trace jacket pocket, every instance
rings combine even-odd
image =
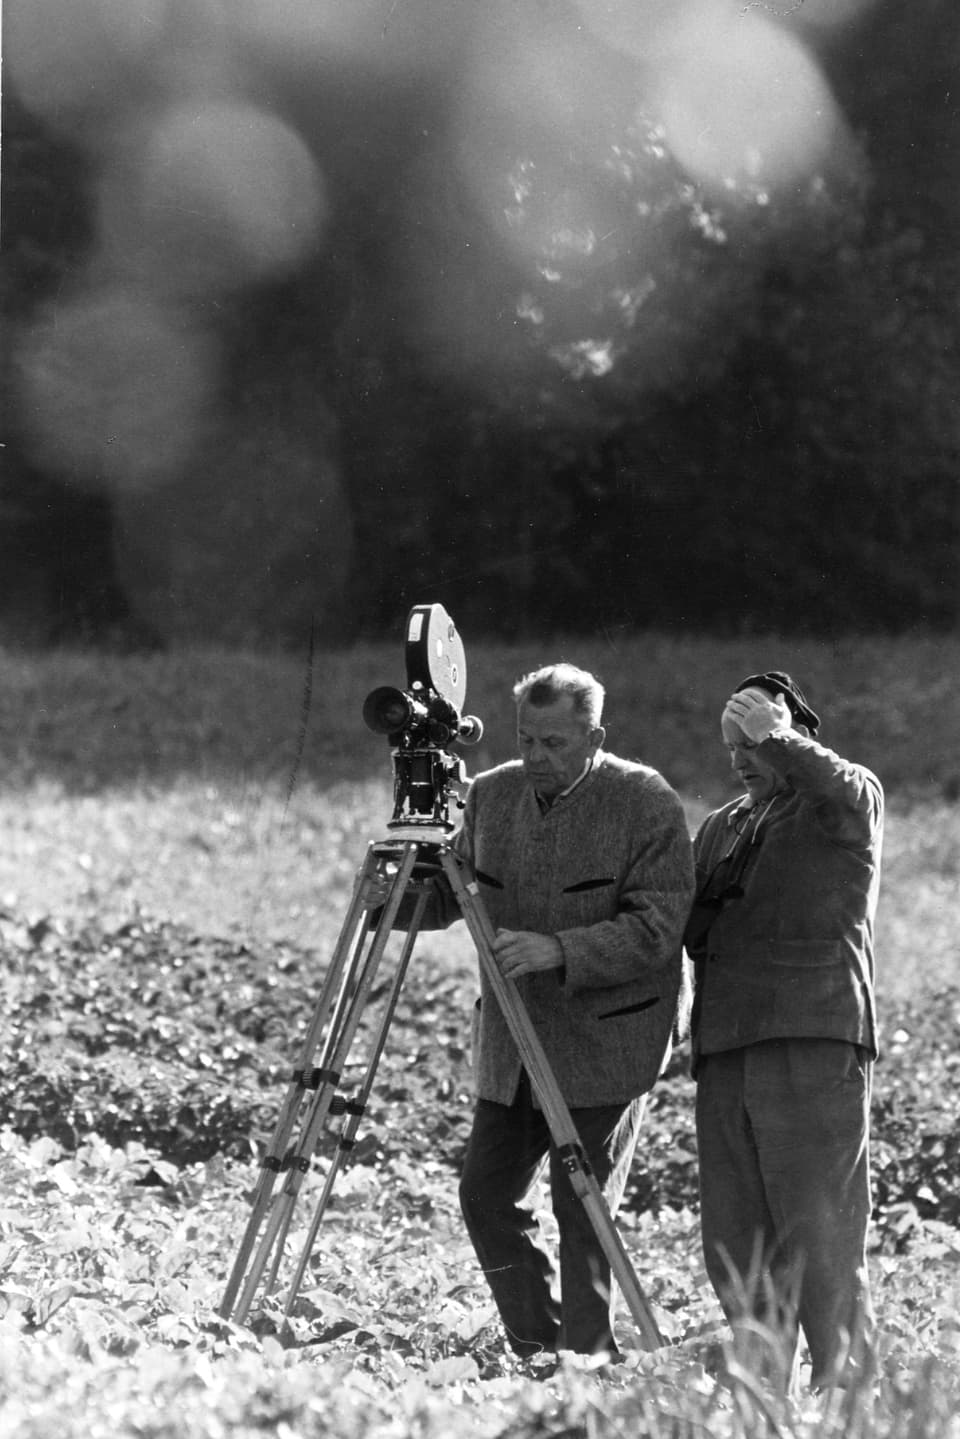
[[[627,1016],[641,1012],[661,1002],[660,996],[655,996],[615,1009],[598,1014],[596,1018],[600,1021],[623,1016]]]
[[[843,949],[835,940],[829,939],[818,941],[814,939],[796,940],[768,940],[768,961],[775,966],[809,969],[831,967],[843,962]]]

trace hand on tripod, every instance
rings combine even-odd
[[[522,975],[564,968],[564,955],[559,941],[555,936],[526,931],[514,931],[498,929],[491,944],[502,974],[509,979],[516,979]]]
[[[395,879],[396,871],[382,868],[378,868],[365,876],[364,883],[365,887],[364,892],[367,905],[377,915],[386,903]]]

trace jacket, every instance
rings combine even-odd
[[[757,756],[774,769],[786,786],[767,805],[754,833],[747,827],[752,803],[744,797],[707,816],[694,841],[698,894],[685,941],[696,971],[691,1031],[694,1073],[700,1056],[779,1037],[833,1038],[861,1045],[875,1058],[878,1048],[875,1000],[874,926],[880,879],[884,802],[882,787],[874,774],[791,730],[769,737],[757,746]]]
[[[454,848],[473,870],[481,899],[495,927],[555,935],[563,951],[564,969],[522,976],[516,983],[564,1099],[570,1108],[625,1103],[650,1089],[669,1056],[682,972],[681,938],[693,895],[692,848],[683,810],[674,791],[656,771],[600,751],[585,779],[543,813],[519,760],[478,775],[471,786]],[[481,969],[481,995],[473,1022],[473,1058],[478,1097],[504,1104],[514,1101],[522,1062]]]

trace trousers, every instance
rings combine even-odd
[[[778,1330],[795,1352],[801,1329],[809,1347],[814,1388],[838,1381],[844,1369],[870,1363],[874,1325],[865,1247],[871,1211],[869,1156],[869,1115],[872,1063],[860,1047],[832,1039],[773,1039],[700,1058],[697,1076],[696,1122],[700,1175],[701,1233],[708,1276],[731,1324],[750,1316]]]
[[[524,1073],[512,1106],[478,1100],[461,1176],[459,1196],[466,1227],[497,1306],[511,1347],[521,1356],[566,1349],[585,1354],[618,1354],[613,1327],[614,1298],[609,1266],[586,1211],[560,1161],[544,1115],[534,1105],[529,1080]],[[626,1104],[571,1110],[571,1117],[611,1215],[620,1207],[647,1098],[643,1096]],[[559,1233],[559,1267],[554,1260],[528,1197],[545,1167],[549,1169],[551,1203]]]

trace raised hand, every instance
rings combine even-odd
[[[792,715],[782,693],[773,698],[758,688],[751,688],[736,693],[730,697],[723,712],[723,718],[737,725],[752,743],[759,743],[776,730],[790,729],[792,725]]]

